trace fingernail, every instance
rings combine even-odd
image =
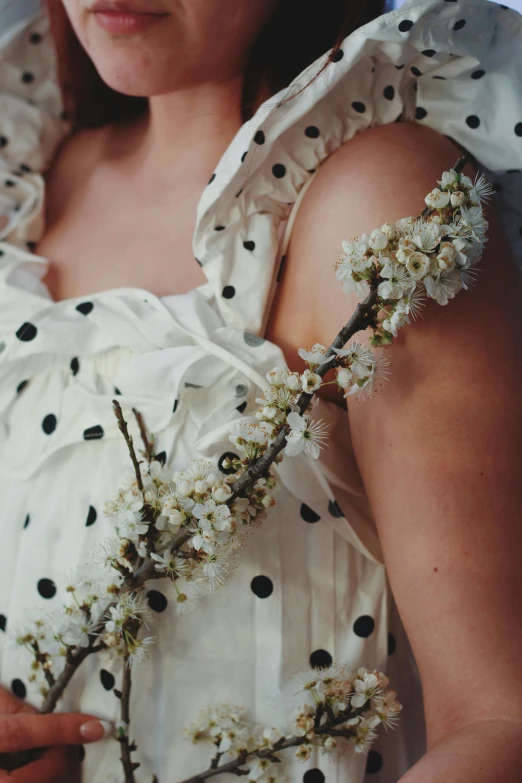
[[[103,720],[94,719],[85,723],[80,726],[80,733],[85,740],[90,741],[95,741],[107,738],[113,733],[113,727],[111,723]]]

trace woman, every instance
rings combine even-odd
[[[4,40],[1,58],[0,136],[3,154],[0,397],[2,405],[0,603],[3,630],[61,605],[67,577],[112,532],[102,506],[113,494],[129,459],[110,406],[115,394],[125,410],[140,409],[164,461],[178,469],[196,454],[219,460],[231,450],[225,425],[255,410],[256,380],[284,358],[297,370],[296,348],[331,340],[358,302],[340,293],[332,268],[342,240],[423,209],[423,197],[465,148],[498,174],[522,167],[521,24],[519,15],[481,0],[466,3],[413,0],[385,17],[379,4],[334,3],[324,11],[288,0],[130,1],[51,0],[49,11],[32,20]],[[334,661],[386,671],[404,706],[399,729],[381,737],[367,757],[313,755],[304,765],[288,755],[288,780],[400,783],[519,781],[522,768],[522,678],[516,665],[522,645],[520,625],[512,620],[520,600],[520,412],[515,391],[519,382],[520,306],[514,257],[492,210],[490,239],[477,286],[443,309],[429,302],[422,322],[404,332],[390,351],[394,376],[382,394],[363,405],[350,401],[346,418],[339,397],[323,394],[322,413],[333,425],[319,476],[300,458],[283,462],[276,509],[252,539],[229,582],[188,617],[176,618],[173,586],[165,580],[147,594],[150,607],[161,616],[151,662],[136,675],[131,729],[139,744],[140,780],[175,781],[208,769],[211,751],[182,739],[182,728],[208,703],[243,704],[255,722],[282,727],[296,703],[290,674]],[[77,673],[60,707],[111,721],[118,717],[118,672],[97,655]],[[45,783],[66,777],[63,731],[27,740],[21,721],[16,747],[51,745],[53,749],[16,779]],[[86,747],[82,779],[88,783],[121,780],[117,743],[109,740]],[[1,680],[21,700],[37,704],[39,683],[29,681],[30,659],[4,645]],[[522,221],[509,195],[518,175],[505,173],[503,216],[510,237]],[[66,741],[81,742],[75,726],[89,717],[73,715]]]

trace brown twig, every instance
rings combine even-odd
[[[122,688],[121,693],[121,720],[125,723],[127,728],[125,732],[119,739],[121,746],[121,760],[125,775],[125,783],[135,783],[134,771],[140,766],[139,763],[133,763],[131,757],[131,753],[134,748],[129,741],[130,719],[130,699],[132,684],[132,674],[128,652],[124,659]]]
[[[135,472],[138,487],[144,497],[144,490],[140,467],[134,448],[132,435],[129,432],[127,423],[123,416],[123,412],[119,403],[117,400],[112,400],[114,412],[117,419],[119,428],[123,435],[128,448]]]
[[[154,456],[154,448],[153,443],[150,442],[148,438],[147,432],[142,414],[133,407],[133,412],[137,421],[138,426],[140,430],[140,434],[144,445],[145,451],[145,457],[147,462],[151,462]]]
[[[372,321],[371,312],[377,300],[377,289],[373,288],[364,302],[358,304],[356,310],[348,322],[340,331],[326,352],[325,356],[331,359],[316,368],[315,372],[322,377],[335,367],[338,360],[333,348],[341,349],[354,334],[370,325]],[[281,431],[262,457],[249,466],[241,476],[231,487],[233,493],[228,503],[240,496],[260,478],[265,476],[270,466],[286,445],[286,437],[289,431],[288,424]],[[304,392],[300,395],[297,406],[301,415],[306,411],[314,395]]]
[[[283,738],[275,743],[273,747],[243,753],[235,760],[219,766],[211,766],[208,770],[186,779],[179,783],[203,783],[207,780],[218,775],[229,773],[239,776],[248,774],[248,770],[241,769],[250,757],[264,759],[272,759],[276,761],[281,761],[273,755],[282,750],[301,745],[306,738],[299,736],[294,736],[287,739]],[[353,737],[353,731],[334,728],[353,717],[356,711],[349,708],[321,726],[314,727],[314,733],[319,736],[325,735],[342,737],[346,739]]]

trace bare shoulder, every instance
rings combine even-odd
[[[318,340],[328,344],[338,331],[345,315],[352,314],[358,302],[354,295],[347,296],[336,279],[334,270],[343,241],[370,231],[386,222],[420,214],[425,206],[424,196],[436,186],[443,171],[451,168],[462,153],[452,140],[427,127],[414,123],[396,123],[365,130],[347,142],[326,159],[304,197],[296,218],[285,265],[268,326],[268,337],[287,350],[291,362],[295,348]],[[491,224],[488,258],[496,251],[495,266],[485,263],[480,283],[471,298],[476,302],[482,295],[500,304],[506,279],[516,287],[517,272],[515,262],[493,209],[487,213]],[[424,321],[428,324],[440,318],[444,309],[444,320],[448,319],[449,311],[429,302]],[[452,316],[461,312],[460,302],[451,309]],[[467,166],[464,173],[474,176],[474,168]]]

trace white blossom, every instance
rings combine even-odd
[[[410,323],[409,315],[410,305],[403,300],[400,300],[395,309],[394,313],[388,318],[383,321],[383,328],[392,334],[396,337],[400,328],[405,325]]]
[[[450,169],[450,171],[444,172],[441,179],[438,183],[442,189],[455,186],[458,182],[459,176],[454,169]]]
[[[374,229],[370,234],[369,240],[369,244],[372,249],[377,252],[384,250],[388,245],[388,236],[380,229]]]
[[[321,365],[325,360],[326,348],[323,344],[315,343],[312,348],[308,350],[302,349],[303,348],[298,349],[298,354],[303,360],[312,365]]]
[[[449,204],[450,200],[450,194],[435,187],[425,198],[425,203],[430,207],[436,209],[444,208]]]
[[[403,266],[393,263],[385,265],[380,272],[380,277],[386,279],[378,285],[378,293],[381,298],[386,299],[399,299],[403,297],[414,284],[410,275]]]
[[[470,198],[474,203],[480,204],[484,201],[488,201],[495,192],[493,188],[482,173],[481,175],[477,175],[474,183],[469,193]]]
[[[230,518],[231,514],[229,507],[225,504],[217,504],[214,500],[210,499],[203,504],[196,504],[193,509],[193,516],[200,520],[205,520],[213,526],[218,531],[230,530],[231,522]]]
[[[421,280],[428,272],[430,268],[430,258],[422,252],[414,252],[408,258],[406,264],[406,268],[414,280]]]
[[[314,373],[310,370],[305,370],[301,376],[301,380],[303,391],[308,393],[312,393],[319,389],[322,384],[322,378],[319,374]]]
[[[444,306],[463,288],[461,277],[457,270],[452,269],[448,271],[442,271],[434,275],[427,275],[423,280],[428,296],[436,300],[438,304]]]
[[[285,453],[289,456],[295,456],[303,452],[307,455],[315,459],[319,457],[320,451],[324,444],[327,437],[326,433],[327,427],[322,421],[314,422],[307,417],[300,416],[298,413],[292,412],[287,416],[287,421],[291,428],[290,432],[287,436],[287,441],[285,449]]]
[[[459,207],[465,203],[467,197],[465,193],[461,191],[456,191],[451,194],[451,205],[454,207]]]
[[[297,759],[303,762],[309,760],[311,753],[309,746],[305,745],[301,745],[296,749],[295,755]]]
[[[436,223],[431,222],[427,222],[423,220],[419,220],[415,222],[412,240],[416,247],[418,249],[425,253],[430,253],[436,248],[440,241],[439,234],[439,228]]]
[[[177,554],[167,550],[163,555],[155,553],[151,553],[150,558],[156,561],[155,570],[160,571],[164,571],[167,575],[177,577],[182,576],[188,573],[189,566],[186,560],[178,556]]]

